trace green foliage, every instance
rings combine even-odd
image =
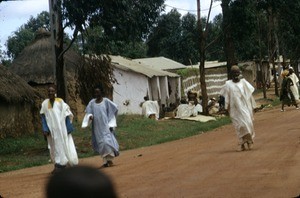
[[[119,55],[130,58],[139,58],[146,57],[147,47],[145,43],[141,41],[131,42],[133,41],[118,40],[120,41],[114,40],[110,40],[105,36],[103,28],[97,26],[92,28],[88,28],[88,29],[85,35],[85,40],[84,53],[91,54],[95,53],[98,54],[108,54]]]
[[[195,67],[197,68],[189,68],[181,69],[176,72],[177,74],[184,78],[194,75],[197,75],[195,76],[199,75],[199,68]]]
[[[120,1],[118,0],[105,1],[107,0],[91,0],[87,1],[79,0],[69,0],[67,1],[63,1],[63,13],[66,21],[65,24],[74,28],[83,33],[88,27],[93,28],[98,26],[102,28],[104,37],[105,38],[110,41],[140,41],[148,33],[149,29],[154,23],[161,12],[164,8],[163,4],[164,0],[133,1],[125,0]]]
[[[200,40],[199,42],[200,34],[198,28],[196,17],[194,14],[188,13],[181,17],[181,15],[176,9],[172,9],[169,13],[161,15],[156,26],[154,26],[147,40],[148,50],[148,56],[163,56],[177,61],[186,65],[190,65],[198,63],[200,59],[199,54]],[[219,15],[213,22],[209,22],[208,27],[208,33],[207,43],[212,43],[207,49],[208,60],[220,60],[224,59],[224,54],[222,50],[223,45],[221,41],[222,41],[221,27],[222,15]],[[203,25],[206,23],[206,19],[202,18]]]
[[[259,49],[257,33],[257,23],[256,2],[251,0],[235,0],[231,5],[231,17],[232,29],[233,29],[232,33],[234,41],[236,53],[237,58],[241,61],[248,60],[252,60],[254,56],[259,57]]]
[[[18,30],[13,33],[13,35],[9,36],[7,41],[6,43],[7,49],[7,53],[8,57],[13,59],[17,57],[22,50],[34,40],[35,36],[35,32],[40,28],[50,29],[49,26],[50,26],[49,21],[49,13],[44,11],[37,15],[37,17],[35,18],[31,16],[27,23],[21,26]]]
[[[17,31],[15,31],[13,36],[9,36],[7,42],[6,41],[7,49],[7,55],[11,58],[13,59],[17,57],[26,46],[33,41],[35,36],[33,32],[31,30],[27,29],[23,26]]]

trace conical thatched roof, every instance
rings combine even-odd
[[[24,79],[29,83],[43,84],[54,83],[54,74],[55,68],[54,59],[52,55],[51,36],[49,32],[42,31],[37,33],[35,41],[30,45],[26,47],[21,53],[13,62],[10,68],[13,72],[20,76]],[[75,69],[80,62],[81,57],[76,53],[70,49],[64,54],[65,62],[65,66],[67,71],[75,72]]]
[[[12,103],[28,101],[33,101],[36,95],[35,91],[28,85],[26,81],[20,77],[16,75],[10,71],[5,67],[1,65],[0,66],[0,102],[4,101],[8,103]]]

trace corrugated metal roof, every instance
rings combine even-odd
[[[186,68],[186,66],[180,63],[170,59],[163,57],[154,57],[150,58],[134,59],[132,60],[137,62],[145,64],[150,67],[155,69],[164,70],[170,70],[181,69]]]
[[[154,76],[164,76],[175,77],[179,77],[179,75],[170,72],[159,70],[160,69],[151,68],[142,63],[137,62],[130,59],[125,58],[121,56],[117,56],[109,55],[109,56],[111,59],[112,64],[116,67],[123,70],[128,70],[136,72],[147,76],[148,77],[152,78]]]

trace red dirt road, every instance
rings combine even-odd
[[[236,152],[237,144],[237,139],[232,125],[228,125],[207,133],[172,142],[140,149],[125,151],[121,153],[120,157],[116,158],[114,167],[103,169],[114,181],[119,197],[126,198],[170,197],[175,198],[217,197],[240,198],[260,197],[267,198],[271,197],[286,198],[297,197],[300,193],[300,111],[290,107],[284,112],[280,112],[279,108],[269,109],[255,114],[255,123],[256,137],[253,151]],[[52,165],[42,166],[4,173],[0,174],[0,195],[5,198],[44,198],[44,186],[52,169]],[[80,160],[80,164],[100,167],[101,163],[100,157],[94,157]]]

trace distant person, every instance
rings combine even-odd
[[[286,104],[287,106],[294,105],[298,110],[298,105],[296,101],[293,93],[291,87],[294,85],[292,79],[288,77],[289,73],[289,71],[288,70],[284,70],[282,73],[282,81],[280,93],[280,100],[282,103],[281,110],[282,112],[286,110],[284,108]]]
[[[114,186],[111,180],[107,175],[95,168],[90,167],[86,166],[75,166],[56,173],[50,177],[46,185],[46,198],[65,198],[69,197],[74,198],[117,198],[117,194],[115,190]]]
[[[289,73],[288,77],[292,80],[293,84],[290,88],[294,96],[295,100],[295,101],[298,105],[299,101],[299,80],[292,67],[289,67]]]
[[[215,98],[211,98],[208,103],[208,106],[207,107],[209,115],[214,115],[218,114],[219,110],[219,104]]]
[[[103,160],[103,164],[102,167],[108,167],[113,166],[113,159],[119,155],[119,145],[115,137],[115,129],[117,126],[116,119],[118,110],[116,104],[109,99],[103,96],[104,92],[102,86],[99,86],[94,89],[95,98],[90,101],[86,108],[86,115],[83,121],[82,126],[83,128],[88,126],[88,121],[92,121],[92,144],[93,148],[96,153],[100,154]]]
[[[72,166],[78,164],[78,158],[73,139],[71,133],[73,131],[73,127],[71,123],[73,118],[73,115],[71,111],[69,106],[60,98],[56,98],[56,90],[54,86],[50,86],[48,89],[48,99],[45,99],[42,103],[40,112],[42,119],[42,124],[43,132],[44,136],[46,136],[50,152],[50,156],[52,161],[55,165],[54,172],[60,170],[64,168],[68,165]]]
[[[246,144],[249,150],[253,148],[253,139],[255,135],[253,123],[253,110],[256,105],[254,99],[252,95],[254,91],[254,87],[248,82],[244,79],[239,78],[240,74],[240,70],[238,66],[232,66],[231,68],[232,80],[227,80],[225,84],[219,93],[225,98],[225,109],[228,110],[230,116],[233,124],[234,125],[239,142],[239,146],[238,151],[242,151],[246,150]]]
[[[224,109],[225,104],[225,100],[224,96],[220,95],[219,98],[218,102],[219,104],[219,112],[223,112],[225,108]]]
[[[187,95],[188,101],[187,101],[184,99],[182,99],[180,104],[177,107],[175,111],[176,116],[174,117],[177,118],[194,117],[202,113],[203,109],[201,104],[199,102],[197,96],[198,95],[197,92],[193,91],[188,91]]]

